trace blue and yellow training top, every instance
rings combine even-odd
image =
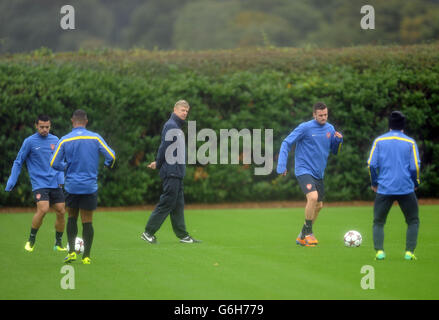
[[[113,167],[115,160],[115,152],[111,149],[100,135],[91,131],[86,130],[85,127],[76,127],[68,134],[62,137],[56,146],[52,157],[50,161],[50,166],[59,171],[65,171],[65,190],[72,194],[90,194],[96,192],[98,188],[97,179],[100,152],[105,158],[104,166]]]
[[[371,186],[378,186],[377,193],[387,195],[402,195],[414,192],[414,188],[420,184],[420,161],[418,149],[416,142],[399,130],[392,130],[387,133],[380,136],[374,140],[368,160],[368,164],[371,181]]]

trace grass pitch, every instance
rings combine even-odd
[[[61,273],[65,254],[53,251],[55,215],[49,213],[38,233],[35,251],[29,254],[23,250],[29,233],[32,214],[0,214],[0,299],[97,299],[204,300],[219,299],[272,300],[315,299],[439,299],[439,278],[437,274],[439,235],[436,230],[439,223],[439,206],[420,206],[421,222],[415,261],[404,261],[406,225],[399,207],[393,206],[385,230],[385,250],[388,257],[383,261],[375,261],[372,237],[372,207],[355,207],[323,208],[313,230],[320,243],[316,248],[299,247],[294,242],[303,222],[304,209],[292,209],[186,210],[185,215],[189,233],[204,242],[200,244],[181,244],[174,235],[168,218],[156,235],[159,243],[155,246],[142,241],[139,237],[151,212],[96,212],[94,219],[95,236],[92,251],[92,265],[83,265],[79,260],[71,264],[74,270],[75,289],[62,289],[61,281],[65,274]],[[357,248],[345,248],[343,242],[343,234],[350,229],[358,230],[363,235],[363,244]],[[372,273],[360,273],[364,265],[372,266],[374,271],[374,289],[362,289],[361,284],[362,278]],[[83,228],[79,222],[79,237]]]

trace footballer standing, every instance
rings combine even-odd
[[[84,252],[82,258],[82,264],[91,264],[90,254],[94,236],[94,229],[92,224],[93,214],[97,207],[98,187],[97,181],[100,153],[105,157],[104,166],[113,168],[115,160],[115,152],[111,149],[100,135],[85,128],[88,122],[87,114],[84,110],[78,109],[73,114],[71,119],[73,128],[71,132],[61,138],[55,148],[55,151],[50,161],[50,166],[59,171],[65,171],[65,181],[66,203],[68,215],[67,230],[67,234],[69,246],[69,252],[64,261],[66,264],[76,260],[77,256],[74,250],[75,246],[75,240],[78,232],[77,221],[80,213],[83,228]]]
[[[192,238],[187,231],[184,216],[184,188],[183,181],[185,174],[186,166],[185,161],[186,157],[184,153],[176,156],[182,160],[175,162],[168,158],[168,148],[172,143],[179,142],[183,145],[179,152],[185,152],[185,145],[184,134],[181,129],[184,124],[189,112],[190,107],[188,102],[184,100],[180,100],[175,103],[173,111],[169,119],[163,126],[161,137],[161,142],[157,153],[156,160],[148,165],[149,168],[154,170],[159,169],[159,174],[162,181],[162,185],[163,191],[160,197],[159,202],[149,217],[144,231],[141,235],[141,239],[151,244],[157,244],[157,239],[155,234],[160,228],[169,214],[174,233],[179,238],[181,243],[198,243],[202,241]],[[178,134],[179,140],[175,136],[172,141],[166,139],[168,133],[173,131]]]
[[[418,148],[415,141],[404,133],[406,119],[403,113],[399,111],[393,111],[389,117],[389,131],[374,140],[370,153],[368,161],[368,165],[371,181],[371,188],[376,194],[374,205],[373,234],[374,245],[376,252],[375,260],[383,260],[386,256],[384,249],[384,228],[389,211],[395,201],[397,201],[404,215],[407,226],[406,237],[405,260],[416,260],[414,253],[417,243],[419,224],[419,214],[418,203],[415,191],[420,183],[420,160]]]

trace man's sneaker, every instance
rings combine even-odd
[[[404,259],[407,260],[417,260],[417,259],[413,252],[409,251],[406,251],[405,254]]]
[[[26,242],[24,249],[29,252],[32,252],[34,249],[34,245],[30,245],[32,244],[28,241],[29,242]]]
[[[305,238],[308,244],[311,245],[318,245],[318,241],[313,234],[308,234],[310,235],[306,235]]]
[[[301,235],[300,233],[299,235],[296,239],[296,244],[299,245],[305,246],[306,244],[304,237],[302,240]]]
[[[180,239],[180,242],[183,243],[201,243],[201,241],[199,240],[197,240],[188,235],[188,236],[185,237]]]
[[[375,257],[375,260],[384,260],[386,256],[384,251],[382,250],[378,250]]]
[[[55,245],[53,249],[55,251],[61,252],[65,252],[68,250],[60,245]]]
[[[152,244],[156,244],[157,242],[157,238],[153,235],[148,234],[148,233],[145,232],[141,234],[141,239],[142,239]]]
[[[317,245],[309,243],[306,235],[303,239],[299,236],[296,238],[296,244],[303,246],[311,247],[315,247]]]
[[[91,259],[88,257],[86,257],[82,259],[82,263],[85,264],[91,264]]]
[[[75,252],[71,252],[73,253],[69,253],[64,259],[64,263],[70,263],[76,260],[77,258],[77,256]]]

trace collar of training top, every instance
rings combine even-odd
[[[181,127],[185,122],[185,121],[181,119],[174,113],[172,113],[171,116],[172,119]]]

